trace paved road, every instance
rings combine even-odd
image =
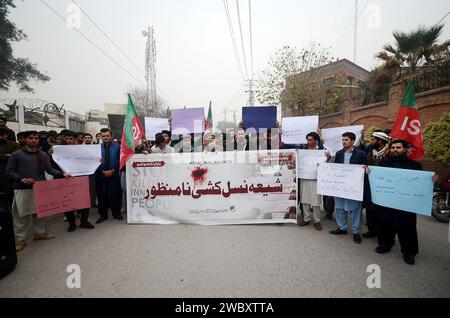
[[[0,297],[220,297],[435,297],[450,297],[450,245],[447,241],[448,225],[439,223],[431,218],[420,217],[419,222],[419,242],[421,252],[414,267],[403,263],[397,243],[391,254],[379,255],[374,252],[376,241],[365,239],[360,246],[353,243],[351,235],[338,237],[327,234],[328,230],[336,228],[334,221],[324,221],[323,226],[325,231],[320,233],[311,228],[300,228],[295,225],[220,226],[210,227],[184,225],[168,226],[130,226],[115,220],[109,220],[92,231],[78,229],[74,234],[65,232],[66,225],[60,218],[51,222],[51,229],[58,236],[55,240],[43,242],[30,242],[25,250],[19,254],[19,263],[15,272],[0,281]],[[66,269],[69,264],[78,264],[81,268],[81,289],[67,289],[66,284]],[[369,264],[378,264],[382,270],[381,289],[368,289],[366,285],[367,276],[366,269]]]

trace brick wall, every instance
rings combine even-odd
[[[391,129],[395,121],[406,86],[404,82],[394,83],[390,90],[388,101],[365,106],[360,108],[356,100],[349,99],[345,101],[341,112],[320,117],[320,128],[331,128],[340,126],[355,125],[363,125],[366,127],[376,126],[383,129]],[[417,104],[421,118],[421,123],[424,128],[431,122],[435,122],[441,118],[445,112],[450,112],[450,86],[446,86],[441,88],[416,94]]]

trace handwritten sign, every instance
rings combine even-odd
[[[33,191],[35,201],[35,205],[37,213],[37,217],[41,218],[65,212],[73,211],[90,207],[89,177],[88,176],[71,179],[60,179],[45,181],[39,181],[34,184]]]
[[[365,126],[359,125],[361,126],[352,126],[342,127],[327,129],[322,129],[322,137],[324,142],[324,146],[329,150],[332,155],[335,155],[337,151],[343,149],[342,140],[342,134],[348,132],[352,132],[356,135],[357,141],[361,134],[361,133]]]
[[[199,133],[203,133],[205,128],[204,121],[205,120],[204,113],[204,108],[192,108],[188,109],[180,109],[172,110],[172,133],[175,134]]]
[[[65,173],[69,173],[73,176],[85,176],[94,174],[101,163],[101,144],[96,145],[56,145],[53,149],[53,159]]]
[[[298,150],[298,156],[297,154],[298,162],[298,178],[303,179],[316,180],[317,178],[318,164],[327,162],[327,158],[325,155],[325,150]]]
[[[316,132],[318,128],[319,120],[319,116],[305,116],[303,117],[292,117],[282,118],[282,139],[283,143],[288,144],[296,144],[305,143],[306,139],[306,135],[312,132]]]
[[[161,133],[164,129],[170,131],[170,127],[169,122],[167,118],[157,118],[145,117],[145,123],[146,139],[149,140],[155,140],[155,136],[157,133]]]
[[[431,216],[432,206],[433,184],[432,178],[434,172],[419,171],[413,170],[378,167],[370,167],[369,178],[372,196],[372,200],[375,204],[386,207],[414,213],[429,216]]]
[[[317,193],[319,194],[336,197],[359,201],[363,201],[364,177],[365,170],[364,172],[363,166],[359,165],[333,164],[331,163],[323,163],[319,165],[318,172]]]

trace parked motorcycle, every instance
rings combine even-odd
[[[433,194],[432,209],[432,216],[438,220],[439,222],[448,223],[449,223],[450,219],[450,194],[448,193],[443,193],[438,190],[440,189],[436,189]]]

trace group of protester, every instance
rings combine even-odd
[[[169,130],[157,134],[152,142],[143,138],[137,147],[136,153],[147,154],[156,154],[286,149],[323,150],[328,162],[364,165],[366,172],[364,198],[363,202],[340,198],[334,198],[334,209],[338,228],[330,233],[336,235],[346,235],[348,231],[348,216],[352,215],[352,230],[354,243],[361,243],[361,236],[367,238],[378,238],[378,246],[376,252],[382,254],[389,252],[398,236],[404,261],[409,264],[414,264],[418,249],[418,242],[416,225],[417,219],[416,214],[375,205],[370,198],[370,187],[367,175],[370,171],[370,166],[378,166],[402,169],[423,170],[421,164],[407,158],[408,144],[402,140],[392,140],[386,131],[375,131],[371,136],[371,143],[366,144],[352,132],[342,134],[343,148],[332,157],[322,144],[320,131],[308,133],[305,144],[291,145],[281,143],[280,129],[273,129],[263,133],[247,134],[243,127],[234,132],[215,134],[208,132],[201,134],[189,134],[173,136]],[[90,180],[92,206],[98,206],[99,217],[95,223],[100,224],[108,219],[108,211],[110,207],[113,219],[124,220],[121,214],[124,184],[123,180],[124,172],[119,170],[120,152],[120,145],[113,137],[111,130],[105,128],[93,138],[90,134],[64,130],[59,133],[55,131],[44,132],[30,131],[17,133],[17,143],[15,133],[6,126],[6,118],[0,116],[0,192],[6,195],[13,217],[17,251],[21,251],[26,245],[28,223],[33,223],[34,240],[47,240],[55,238],[45,226],[45,219],[37,219],[32,190],[33,184],[37,181],[46,180],[46,173],[56,178],[73,178],[65,172],[52,160],[53,145],[101,144],[101,163],[95,174]],[[317,193],[317,180],[307,180],[299,179],[299,206],[297,211],[302,211],[303,217],[299,223],[300,227],[312,224],[316,230],[321,231],[321,214],[325,204],[333,198],[325,198]],[[77,214],[81,216],[79,228],[86,229],[95,229],[89,221],[89,209],[65,213],[69,232],[75,231]],[[368,232],[361,235],[363,219],[362,209],[365,209]],[[450,189],[450,174],[441,180],[443,189]],[[331,218],[332,211],[328,210],[327,218]],[[438,177],[434,176],[434,181],[438,182]]]

